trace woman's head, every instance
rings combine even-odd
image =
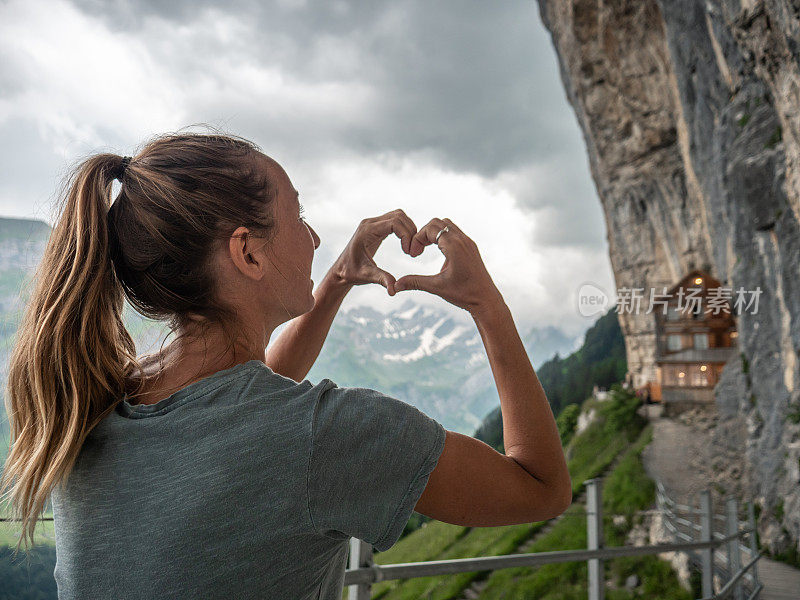
[[[265,349],[269,335],[275,326],[312,309],[314,305],[313,282],[310,277],[314,252],[321,240],[302,215],[298,192],[282,167],[272,159],[260,153],[256,157],[257,166],[273,183],[277,191],[271,205],[274,225],[268,237],[251,236],[244,225],[227,234],[213,251],[212,270],[218,297],[235,309],[240,324],[253,338],[250,345],[261,352]]]
[[[122,312],[125,297],[144,316],[167,322],[171,330],[194,334],[213,324],[228,333],[231,346],[247,334],[253,344],[253,328],[269,334],[276,325],[313,308],[310,277],[311,262],[320,238],[299,216],[296,192],[284,170],[253,143],[235,135],[178,133],[159,136],[148,142],[127,164],[120,155],[103,153],[86,158],[70,173],[61,200],[60,212],[33,280],[33,287],[10,359],[6,398],[12,442],[0,483],[23,527],[21,543],[30,537],[52,487],[68,474],[88,432],[107,415],[142,372],[133,340],[123,325]],[[122,186],[112,203],[112,186],[117,177]]]
[[[291,213],[297,211],[296,191],[281,166],[265,155],[251,142],[231,136],[190,134],[179,134],[157,137],[130,161],[121,178],[121,191],[108,212],[109,248],[116,275],[131,303],[144,315],[154,319],[167,320],[175,327],[187,328],[197,318],[234,326],[243,307],[235,303],[242,290],[230,288],[235,283],[248,284],[253,274],[248,268],[248,253],[261,251],[261,256],[270,262],[261,266],[265,276],[260,280],[266,294],[272,293],[275,302],[287,303],[283,321],[307,311],[307,297],[294,298],[298,293],[295,273],[289,273],[283,285],[272,277],[285,268],[309,268],[315,243],[308,254],[308,228]],[[243,298],[262,302],[251,287]],[[113,157],[110,172],[117,168],[119,157]],[[272,318],[282,306],[278,304],[269,311]],[[301,258],[309,264],[294,265]],[[236,250],[245,263],[236,259]]]

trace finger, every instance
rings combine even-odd
[[[447,224],[442,219],[434,218],[424,226],[413,236],[411,244],[410,253],[411,256],[417,256],[423,252],[425,246],[436,243],[436,236]],[[440,243],[443,237],[440,236]]]
[[[386,215],[386,222],[390,228],[386,235],[393,231],[401,241],[401,247],[405,253],[409,254],[412,239],[418,230],[413,222],[400,208]]]
[[[406,290],[419,290],[431,293],[436,294],[438,289],[438,276],[410,275],[406,275],[397,280],[394,286],[395,293]]]
[[[442,219],[449,228],[449,230],[454,231],[462,235],[466,235],[455,223],[448,218],[444,218]]]
[[[379,284],[384,286],[392,297],[396,292],[395,283],[395,279],[391,274],[376,266],[369,268],[367,276],[370,282]]]
[[[408,254],[410,253],[410,249],[412,238],[417,232],[416,226],[412,220],[402,210],[398,209],[398,213],[397,217],[403,227],[403,234],[395,232],[401,241],[401,246],[404,252]]]
[[[401,246],[404,252],[408,253],[411,245],[411,241],[417,230],[415,224],[402,210],[398,209],[377,218],[372,224],[373,229],[371,231],[382,239],[385,239],[390,233],[394,232],[401,241]]]

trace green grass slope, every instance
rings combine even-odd
[[[639,519],[637,511],[648,508],[654,501],[654,484],[646,475],[640,461],[641,451],[651,441],[652,429],[636,411],[640,400],[616,387],[610,400],[599,402],[588,400],[583,403],[582,411],[595,410],[596,417],[582,432],[572,435],[566,450],[575,495],[579,493],[585,480],[603,475],[603,504],[606,515],[604,522],[607,546],[624,545],[626,534]],[[462,574],[380,582],[373,586],[373,597],[385,600],[418,599],[450,599],[459,597],[475,578],[486,578],[486,585],[479,598],[550,598],[555,599],[586,598],[586,562],[576,562],[533,567],[505,569],[492,572]],[[521,544],[533,536],[544,526],[544,522],[498,527],[470,528],[429,521],[386,551],[375,555],[375,563],[390,564],[517,553]],[[669,563],[654,557],[617,559],[606,563],[606,576],[610,584],[607,594],[608,599],[646,598],[688,599],[693,596],[681,587]],[[574,503],[550,531],[534,542],[529,552],[586,548],[586,518],[583,504]],[[636,573],[642,584],[632,591],[624,588],[625,577]],[[612,515],[625,515],[624,523],[614,524]],[[616,464],[610,472],[603,474],[616,459]]]

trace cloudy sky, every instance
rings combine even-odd
[[[322,239],[311,277],[318,283],[363,218],[402,208],[420,228],[431,218],[449,217],[474,239],[489,270],[521,327],[555,325],[572,334],[581,333],[592,323],[575,309],[578,288],[588,281],[613,289],[602,211],[590,174],[580,129],[563,90],[555,54],[534,0],[472,1],[229,1],[224,3],[177,1],[24,0],[0,2],[0,215],[39,218],[53,223],[53,196],[65,171],[79,159],[100,150],[130,155],[152,135],[203,122],[253,140],[284,167],[301,195],[306,215]],[[377,263],[395,275],[437,272],[444,258],[434,246],[414,260],[402,254],[398,238],[391,236],[376,254]],[[450,306],[425,292],[404,291],[392,299],[381,286],[357,287],[345,301],[344,308],[366,303],[385,311],[409,299],[441,306]]]

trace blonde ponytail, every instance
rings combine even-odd
[[[22,532],[17,546],[32,544],[37,518],[43,511],[52,487],[68,474],[89,431],[114,408],[114,399],[124,388],[127,362],[136,359],[135,346],[122,321],[123,291],[115,278],[109,254],[109,237],[107,219],[115,173],[121,165],[122,157],[111,154],[98,154],[84,161],[71,176],[60,218],[51,234],[35,274],[33,290],[25,311],[10,358],[5,404],[11,427],[11,446],[0,480],[0,487],[10,499],[13,518],[22,522]]]

